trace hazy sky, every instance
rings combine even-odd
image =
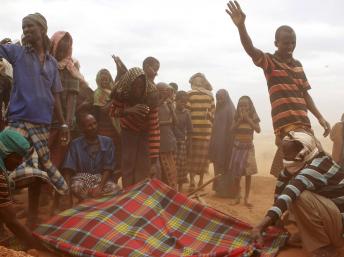
[[[142,60],[147,56],[155,56],[161,61],[161,67],[156,82],[177,82],[182,89],[189,89],[188,81],[191,75],[197,72],[204,73],[215,89],[227,88],[235,104],[241,95],[250,95],[262,120],[262,126],[265,131],[272,130],[268,93],[263,72],[253,64],[242,48],[237,31],[230,18],[225,12],[226,1],[218,0],[176,0],[172,1],[160,0],[69,0],[1,0],[0,17],[0,38],[9,37],[17,39],[21,36],[21,19],[29,13],[40,12],[48,19],[48,36],[61,29],[70,32],[74,40],[74,57],[80,61],[82,71],[93,89],[95,85],[95,75],[100,68],[108,68],[115,77],[114,67],[111,57],[112,52],[121,57],[128,67],[141,66]],[[319,1],[315,0],[241,0],[241,5],[247,16],[247,27],[256,47],[268,52],[274,52],[274,32],[279,25],[288,24],[295,29],[297,36],[297,45],[294,56],[302,62],[307,76],[312,87],[311,95],[324,116],[332,123],[338,120],[344,109],[343,73],[344,61],[344,19],[342,13],[344,2],[340,0]],[[313,125],[318,125],[313,119]]]

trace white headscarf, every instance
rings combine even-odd
[[[289,172],[293,174],[297,172],[303,168],[307,162],[313,159],[320,151],[317,145],[317,142],[314,136],[307,133],[303,132],[290,131],[287,136],[283,137],[283,141],[297,141],[302,144],[303,147],[295,157],[294,160],[291,161],[283,159],[283,162],[284,166],[287,170]]]

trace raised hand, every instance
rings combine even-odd
[[[226,11],[230,16],[233,22],[237,27],[244,24],[245,22],[246,15],[245,14],[242,10],[238,2],[236,1],[229,1],[227,5],[228,9],[226,9]]]

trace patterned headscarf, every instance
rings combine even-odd
[[[191,88],[195,90],[200,89],[204,89],[210,91],[214,90],[213,89],[211,85],[203,73],[195,73],[189,80],[190,85],[191,83]]]
[[[43,40],[45,51],[49,51],[50,45],[50,40],[48,36],[47,35],[48,26],[47,25],[47,21],[43,15],[37,12],[38,13],[30,14],[28,15],[23,18],[23,22],[26,18],[26,20],[30,20],[40,25],[43,29]],[[29,51],[33,51],[33,47],[32,46],[30,43],[25,41],[25,37],[23,37],[22,44],[23,42],[23,46],[25,46],[28,50]]]
[[[298,171],[304,167],[305,163],[313,159],[320,151],[317,145],[317,144],[316,140],[314,136],[307,133],[303,132],[290,131],[287,136],[283,137],[283,141],[297,141],[302,144],[303,147],[295,157],[296,158],[292,161],[286,160],[284,158],[283,163],[285,167],[290,173],[294,173]]]
[[[130,94],[132,89],[132,85],[135,80],[139,77],[143,76],[145,80],[145,90],[143,98],[147,96],[147,86],[148,84],[146,76],[144,72],[141,68],[135,67],[130,69],[120,78],[120,79],[115,85],[113,90],[111,94],[112,98],[114,98],[119,101],[124,102],[130,101]]]
[[[97,74],[96,78],[97,88],[94,93],[94,105],[97,106],[105,106],[107,103],[110,97],[111,91],[113,87],[113,79],[108,69],[101,69]],[[101,85],[101,75],[104,74],[105,74],[109,76],[110,80],[110,87],[108,88],[102,88]]]
[[[3,130],[5,131],[0,132],[0,169],[5,172],[6,168],[3,161],[6,157],[7,156],[12,153],[16,153],[24,157],[28,154],[30,147],[30,145],[28,141],[21,134],[16,131],[7,129]]]

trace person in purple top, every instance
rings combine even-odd
[[[50,40],[47,35],[47,21],[40,13],[26,15],[22,20],[23,40],[23,46],[15,45],[0,45],[0,57],[5,59],[13,66],[13,77],[14,81],[9,103],[7,121],[8,119],[8,128],[16,130],[26,137],[33,147],[38,156],[39,167],[46,172],[60,195],[68,192],[68,186],[58,170],[51,164],[48,144],[49,128],[52,118],[54,108],[55,108],[61,127],[61,143],[68,144],[69,138],[69,130],[62,114],[60,99],[60,95],[62,87],[57,66],[57,62],[49,53]],[[38,203],[40,188],[39,182],[29,185],[29,205],[28,222],[33,228],[37,222]],[[31,158],[21,166],[28,171],[33,167],[33,162]]]

